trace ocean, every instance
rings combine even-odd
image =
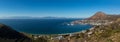
[[[91,25],[84,25],[80,24],[74,25],[68,25],[69,23],[75,20],[79,20],[78,19],[4,19],[0,19],[0,23],[4,24],[9,26],[15,30],[20,31],[18,32],[23,32],[33,34],[59,34],[72,33],[77,32],[88,29],[92,27]],[[79,21],[80,20],[81,20],[80,18]]]

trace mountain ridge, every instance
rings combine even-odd
[[[120,18],[120,14],[116,15],[110,15],[100,11],[98,12],[97,12],[92,16],[86,19],[87,20],[117,20],[115,19]]]

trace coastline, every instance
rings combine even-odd
[[[87,33],[88,30],[96,29],[94,27],[96,26],[92,26],[91,28],[84,30],[83,30],[76,32],[69,33],[57,34],[34,34],[30,33],[20,32],[22,33],[33,39],[36,39],[42,37],[49,37],[46,39],[50,38],[48,39],[53,38],[57,38],[57,39],[61,37],[62,35],[62,37],[66,35],[73,36],[74,36],[81,33]]]
[[[93,25],[92,27],[88,29],[75,32],[67,33],[55,34],[35,34],[31,33],[21,32],[22,33],[34,35],[64,35],[73,34],[80,33],[84,31],[88,30],[94,27]]]

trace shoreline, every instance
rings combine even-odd
[[[67,33],[55,34],[34,34],[30,33],[22,32],[21,33],[29,35],[39,35],[44,36],[55,35],[59,35],[57,36],[61,35],[65,35],[74,34],[86,32],[86,31],[91,29],[92,27],[94,29],[95,26],[92,26],[91,28],[83,30],[77,32]]]

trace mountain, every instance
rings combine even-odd
[[[47,19],[66,19],[66,17],[56,17],[48,16],[46,17],[42,17],[40,18]]]
[[[1,41],[6,42],[11,42],[24,41],[29,41],[30,39],[30,38],[23,34],[14,30],[10,27],[6,25],[2,24],[0,24],[0,42],[3,42]]]
[[[0,19],[66,19],[66,17],[54,17],[50,16],[42,17],[37,17],[25,16],[14,16],[10,17],[0,17]]]
[[[0,17],[0,19],[33,19],[38,18],[40,17],[36,17],[24,16],[13,16],[9,17]]]
[[[99,11],[100,12],[95,13],[95,15],[94,15],[89,18],[86,19],[88,20],[117,20],[115,19],[120,18],[120,15],[109,15],[103,12]]]
[[[89,20],[103,20],[107,18],[107,15],[103,12],[96,12],[98,13],[94,13],[96,14],[91,17],[87,19]]]

